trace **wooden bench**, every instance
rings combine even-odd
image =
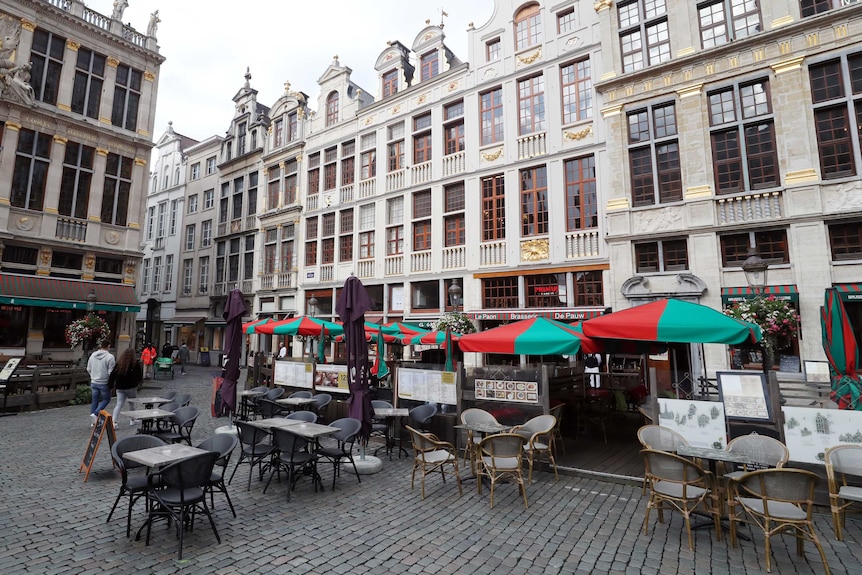
[[[7,411],[27,411],[37,408],[42,408],[54,405],[65,405],[76,397],[77,387],[81,385],[89,385],[90,381],[89,375],[85,368],[66,364],[47,364],[41,365],[19,367],[7,383],[8,391],[4,408]]]

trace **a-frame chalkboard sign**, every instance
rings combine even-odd
[[[107,435],[110,449],[116,440],[116,434],[114,428],[111,414],[103,409],[98,415],[94,426],[81,464],[79,468],[79,473],[86,469],[85,482],[86,482],[93,464],[95,455],[104,436]]]

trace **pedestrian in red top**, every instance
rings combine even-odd
[[[149,380],[152,376],[154,362],[157,356],[157,351],[154,345],[148,342],[145,346],[141,354],[141,360],[144,370],[144,378]]]

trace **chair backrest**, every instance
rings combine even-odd
[[[150,435],[135,435],[118,439],[111,448],[111,454],[114,461],[117,462],[122,470],[145,466],[142,464],[122,459],[123,454],[134,451],[165,445],[165,442],[157,437]]]
[[[688,445],[688,441],[679,433],[669,428],[657,425],[651,424],[639,427],[637,434],[639,440],[645,448],[664,451],[674,452],[679,445]]]
[[[165,411],[172,411],[172,412],[181,407],[181,405],[175,401],[173,401],[160,405],[159,408]]]
[[[200,414],[200,410],[198,407],[190,406],[181,407],[174,411],[172,418],[174,422],[181,427],[191,427]]]
[[[522,430],[528,431],[531,435],[540,434],[548,434],[553,430],[556,425],[556,418],[552,415],[544,414],[532,418],[519,427]]]
[[[825,454],[825,462],[828,473],[837,473],[862,477],[862,446],[858,445],[840,445],[826,449]]]
[[[768,515],[768,501],[790,503],[806,507],[808,514],[813,503],[815,487],[818,479],[817,475],[809,471],[789,468],[773,469],[763,469],[747,473],[737,479],[736,484],[740,497],[759,497],[764,503],[764,512]]]
[[[300,391],[296,391],[290,394],[289,397],[292,398],[312,398],[314,394],[310,391],[306,391],[302,390]]]
[[[331,402],[332,398],[331,394],[325,393],[319,393],[312,396],[314,402],[313,406],[319,413],[323,409]]]
[[[262,393],[266,393],[271,389],[267,386],[258,386],[251,388],[251,390],[249,391],[253,391]]]
[[[283,395],[285,391],[283,387],[278,387],[268,390],[265,395],[264,398],[268,400],[274,400],[279,398]]]
[[[166,399],[173,400],[176,396],[178,392],[176,391],[167,391],[165,392],[159,392],[159,396],[164,399]]]
[[[191,400],[191,394],[177,394],[173,399],[174,402],[178,403],[181,407],[188,406]]]
[[[317,414],[311,411],[296,411],[289,414],[286,418],[296,420],[302,421],[310,423],[316,423],[318,418]]]
[[[208,486],[216,461],[221,458],[219,453],[211,451],[206,453],[195,455],[175,462],[166,466],[160,470],[161,480],[169,487],[173,487],[183,491],[191,488]]]
[[[730,441],[727,446],[728,451],[748,456],[754,464],[747,467],[774,467],[781,468],[789,460],[789,451],[783,443],[772,437],[752,433],[748,435],[740,436]]]
[[[409,420],[417,425],[417,427],[422,428],[426,427],[437,412],[437,408],[436,404],[423,404],[410,410],[409,415]]]
[[[425,453],[436,451],[445,447],[430,434],[422,432],[408,425],[405,425],[405,429],[409,432],[413,448],[416,453],[416,458],[424,460]]]
[[[228,433],[216,433],[196,445],[197,448],[209,451],[214,451],[219,453],[220,457],[216,464],[222,467],[226,467],[232,453],[239,441],[236,435]]]
[[[258,405],[260,409],[261,415],[265,418],[269,418],[277,416],[285,410],[283,406],[269,399],[263,398],[258,401]]]
[[[290,432],[288,428],[272,427],[273,439],[273,446],[283,454],[287,455],[291,455],[290,459],[292,460],[292,454],[305,452],[310,441],[296,434]]]
[[[333,438],[340,442],[352,443],[355,439],[356,434],[361,430],[362,423],[359,419],[349,418],[340,418],[328,424],[329,426],[339,428],[339,431],[332,434]]]
[[[645,470],[648,478],[677,483],[691,484],[701,482],[705,474],[704,470],[690,460],[666,451],[654,449],[643,449],[641,453],[644,459]]]
[[[262,443],[267,439],[269,434],[264,430],[260,428],[241,421],[234,421],[237,428],[237,434],[239,442],[244,445],[253,446]]]
[[[563,411],[565,407],[565,404],[561,403],[549,409],[549,414],[556,418],[556,425],[555,427],[558,431],[560,428]]]
[[[485,436],[479,445],[481,456],[490,458],[492,466],[497,469],[513,469],[519,467],[523,452],[524,440],[522,436],[514,433],[503,433]]]
[[[462,424],[477,423],[489,423],[498,424],[497,420],[491,413],[479,408],[468,408],[461,412],[460,419]]]
[[[371,400],[371,404],[373,408],[389,409],[393,408],[393,404],[391,402],[383,400]]]

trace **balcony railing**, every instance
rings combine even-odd
[[[401,169],[393,172],[388,173],[386,176],[386,191],[393,191],[398,190],[404,188],[405,184],[405,170]]]
[[[213,287],[213,295],[218,296],[225,295],[227,292],[225,283],[216,283]]]
[[[105,16],[86,7],[83,8],[83,19],[87,22],[105,30],[110,30],[110,18]]]
[[[320,270],[320,282],[326,282],[333,281],[335,278],[335,270],[334,265],[321,265]]]
[[[444,248],[443,253],[443,269],[449,269],[462,268],[466,267],[466,247],[462,245],[463,246],[457,246]]]
[[[541,132],[522,137],[518,139],[518,155],[519,159],[524,159],[539,156],[546,154],[546,134]]]
[[[244,231],[257,230],[257,214],[253,214],[246,216],[245,221],[245,226]]]
[[[411,272],[426,272],[431,270],[432,256],[430,251],[426,251],[422,252],[416,252],[412,253],[410,258],[411,262]]]
[[[507,260],[506,253],[506,243],[504,239],[500,241],[481,243],[480,246],[480,266],[490,266],[505,265]]]
[[[412,185],[416,185],[431,181],[432,177],[432,163],[429,161],[410,167]]]
[[[357,267],[356,272],[357,276],[361,279],[367,278],[371,278],[375,277],[375,263],[373,259],[363,260],[357,262]]]
[[[387,256],[385,260],[385,276],[403,275],[404,269],[404,259],[402,255],[396,255],[394,256]]]
[[[739,223],[746,223],[777,219],[783,217],[782,200],[782,195],[780,191],[775,191],[764,193],[756,193],[731,197],[716,197],[718,224]]]
[[[222,236],[227,235],[228,231],[228,223],[226,222],[220,222],[217,227],[217,236]]]
[[[314,210],[318,210],[319,200],[319,194],[315,194],[313,195],[307,196],[306,201],[306,211]]]
[[[372,178],[367,180],[361,181],[359,184],[359,198],[365,198],[370,197],[374,195],[376,191],[376,178]]]
[[[590,230],[592,231],[576,232],[567,233],[565,237],[566,253],[566,258],[569,259],[584,257],[593,257],[599,255],[599,234],[597,230]]]
[[[165,242],[165,238],[162,236],[154,238],[154,249],[160,249],[164,248]]]
[[[353,184],[349,184],[341,187],[340,192],[340,203],[344,204],[345,203],[352,202],[354,199],[354,188]]]
[[[86,240],[87,226],[87,221],[83,220],[78,220],[66,218],[58,218],[56,224],[55,237],[59,239],[83,242]]]
[[[466,170],[466,153],[462,151],[443,157],[443,175],[446,177],[462,173]]]
[[[250,279],[242,280],[242,281],[239,287],[243,294],[253,294],[253,280]]]
[[[278,284],[277,286],[279,289],[295,287],[296,283],[296,272],[290,271],[287,271],[278,273]]]
[[[260,285],[260,290],[272,290],[274,287],[274,274],[266,274],[261,276]]]

